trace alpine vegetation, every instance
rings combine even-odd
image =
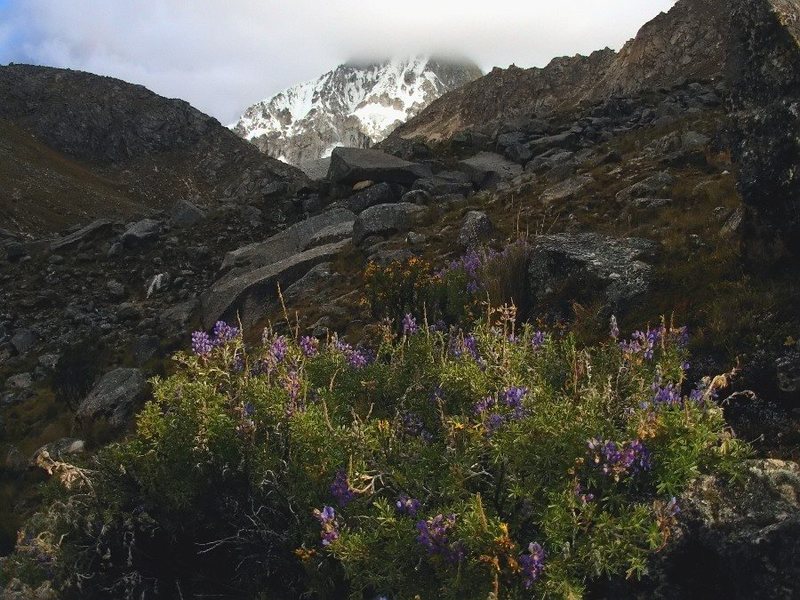
[[[407,313],[399,331],[387,323],[375,348],[355,347],[337,338],[294,337],[266,329],[259,345],[246,344],[238,329],[223,323],[192,336],[192,351],[175,354],[173,375],[153,380],[154,398],[138,416],[135,436],[101,450],[86,464],[74,465],[52,460],[47,466],[62,482],[49,508],[30,521],[2,577],[21,577],[32,584],[48,578],[77,598],[191,597],[200,592],[227,597],[476,598],[581,597],[592,580],[617,575],[635,579],[646,572],[649,557],[662,550],[680,525],[681,513],[678,497],[701,473],[734,477],[749,448],[730,433],[715,395],[725,378],[706,379],[693,391],[687,388],[686,330],[664,323],[622,340],[615,320],[607,342],[582,348],[570,334],[517,326],[514,307],[489,310],[470,331],[431,327]]]

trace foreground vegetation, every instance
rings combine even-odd
[[[480,598],[580,597],[589,581],[614,575],[637,577],[646,571],[648,556],[665,548],[681,517],[678,497],[692,479],[702,473],[733,474],[748,448],[730,434],[714,397],[723,380],[706,380],[685,397],[686,331],[666,323],[622,339],[614,321],[608,342],[582,349],[573,337],[517,326],[514,307],[487,311],[471,331],[423,324],[408,313],[396,328],[387,322],[375,349],[354,347],[338,339],[294,338],[266,330],[259,346],[247,348],[238,330],[220,322],[211,333],[195,332],[192,353],[178,353],[176,374],[154,381],[155,396],[139,416],[135,437],[101,450],[90,465],[73,466],[45,457],[40,462],[62,482],[46,512],[38,514],[21,533],[17,553],[4,564],[3,579],[53,580],[69,597],[94,598],[188,597],[200,593],[229,597]]]

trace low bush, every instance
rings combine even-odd
[[[247,348],[237,330],[220,323],[211,334],[194,333],[192,353],[178,353],[176,374],[154,381],[155,398],[140,413],[135,437],[102,450],[87,470],[59,463],[48,466],[72,487],[29,526],[15,564],[28,558],[76,598],[192,597],[200,593],[231,598],[485,598],[580,597],[589,581],[619,574],[636,578],[646,571],[648,557],[665,547],[681,515],[677,497],[701,473],[734,474],[748,447],[732,436],[713,397],[722,380],[706,380],[688,395],[682,395],[686,366],[685,330],[663,325],[620,341],[615,327],[608,343],[581,349],[573,337],[517,327],[514,308],[493,310],[469,332],[423,328],[408,314],[399,333],[386,329],[381,345],[371,351],[338,340],[292,339],[266,331],[260,348]]]

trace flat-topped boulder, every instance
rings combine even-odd
[[[238,275],[230,274],[216,282],[203,298],[202,316],[204,327],[210,328],[220,319],[236,320],[237,315],[246,326],[254,323],[264,314],[267,303],[277,300],[278,285],[284,289],[297,281],[316,265],[334,259],[351,241],[347,239],[297,253],[265,266]]]
[[[327,179],[335,183],[352,185],[360,181],[370,180],[375,182],[394,183],[408,186],[418,179],[432,175],[430,168],[417,163],[410,162],[378,150],[340,147],[333,150]]]
[[[470,180],[476,187],[481,188],[491,187],[503,180],[510,180],[522,173],[522,167],[499,154],[491,152],[482,152],[472,157],[458,162],[460,168],[469,176]]]
[[[295,224],[262,242],[251,244],[227,253],[221,267],[223,271],[233,270],[239,273],[249,271],[284,260],[308,248],[311,241],[319,233],[327,228],[347,223],[352,224],[356,217],[352,211],[342,208],[337,208],[306,219]]]

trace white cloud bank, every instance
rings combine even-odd
[[[9,6],[1,13],[0,34],[0,63],[14,61],[80,69],[143,84],[161,95],[183,98],[225,123],[234,120],[245,106],[298,82],[310,79],[349,59],[435,52],[472,58],[486,71],[493,66],[542,66],[555,56],[585,53],[608,46],[618,49],[643,23],[675,4],[675,0],[482,0],[222,0],[5,0]]]

